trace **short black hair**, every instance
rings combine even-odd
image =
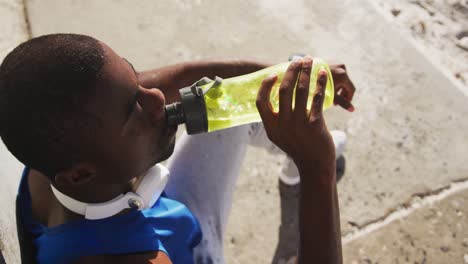
[[[89,111],[87,107],[90,100],[95,94],[97,84],[100,79],[101,71],[105,62],[103,47],[98,40],[88,36],[73,34],[52,34],[31,39],[21,44],[6,56],[0,67],[0,135],[4,143],[11,153],[22,163],[47,175],[52,179],[59,170],[68,168],[76,162],[82,161],[88,153],[84,145],[93,135],[101,122],[97,116]]]

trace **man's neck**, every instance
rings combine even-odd
[[[124,185],[118,186],[112,186],[112,188],[108,188],[107,192],[101,192],[100,194],[96,195],[97,192],[82,192],[81,199],[77,198],[73,198],[81,202],[92,203],[100,203],[109,201],[119,196],[128,192],[135,191],[137,185],[142,177],[136,177]],[[78,214],[70,210],[63,205],[55,198],[59,205],[57,219],[58,221],[62,221],[62,223],[74,220],[83,219],[85,215]],[[131,209],[124,209],[116,215],[120,215],[126,213]],[[53,218],[50,219],[53,220]]]
[[[98,183],[94,182],[78,187],[80,188],[72,189],[58,190],[66,195],[78,201],[86,203],[101,203],[109,201],[119,196],[128,192],[135,191],[138,184],[141,180],[142,176],[136,176],[127,182],[121,183]]]
[[[135,191],[143,177],[138,176],[131,179],[129,182],[121,184],[106,184],[106,186],[93,185],[84,187],[80,190],[64,193],[68,196],[78,201],[86,203],[101,203],[109,201],[125,193]],[[84,215],[78,214],[70,210],[60,203],[54,195],[53,209],[54,208],[53,212],[50,216],[49,221],[49,225],[55,225],[84,218]],[[128,209],[121,211],[118,215],[128,213]]]
[[[50,185],[51,183],[50,179],[46,176],[38,171],[31,169],[28,176],[28,183],[32,201],[32,207],[34,219],[44,225],[51,227],[66,223],[67,222],[84,218],[84,216],[73,212],[66,208],[60,203],[52,192]],[[129,181],[128,183],[114,186],[108,189],[104,192],[104,189],[100,191],[93,190],[85,191],[76,195],[78,196],[73,198],[81,201],[80,199],[86,199],[91,202],[96,203],[110,200],[126,192],[135,190],[142,177],[136,177]],[[95,194],[99,192],[99,196]]]

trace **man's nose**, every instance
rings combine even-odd
[[[161,122],[165,116],[164,109],[165,101],[165,97],[163,93],[158,89],[154,88],[150,89],[142,88],[140,86],[140,95],[138,100],[144,112],[148,113],[152,122],[157,123]]]

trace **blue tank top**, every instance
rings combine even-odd
[[[82,219],[69,222],[64,224],[49,228],[37,222],[32,219],[31,200],[27,178],[30,170],[26,167],[23,172],[18,194],[19,208],[22,219],[26,229],[33,235],[33,242],[37,249],[37,259],[40,264],[70,263],[84,256],[105,255],[123,254],[150,251],[161,251],[167,254],[174,264],[181,264],[194,263],[192,249],[200,242],[202,234],[198,222],[186,206],[174,200],[161,196],[152,208],[139,211],[135,210],[125,214],[98,220],[92,220]]]

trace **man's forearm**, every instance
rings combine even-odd
[[[192,84],[203,77],[213,78],[217,76],[225,78],[241,75],[257,71],[266,67],[270,66],[269,64],[250,61],[236,60],[229,61],[212,61],[190,62],[172,65],[139,73],[138,78],[141,86],[149,88],[158,88],[166,95],[166,103],[170,103],[179,100],[180,96],[179,95],[178,90]]]
[[[299,222],[300,228],[299,263],[342,263],[341,235],[338,199],[334,170],[326,170],[330,172],[320,172],[320,170],[301,171],[300,202]],[[320,178],[331,178],[330,183],[316,182]],[[332,175],[315,175],[320,173],[334,174]]]

